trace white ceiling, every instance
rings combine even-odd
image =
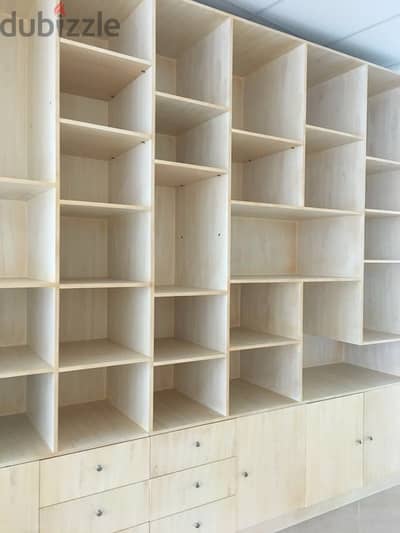
[[[199,0],[204,3],[284,31],[314,42],[339,50],[364,59],[393,69],[400,72],[400,0]]]

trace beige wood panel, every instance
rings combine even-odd
[[[141,439],[136,441],[93,450],[77,454],[67,455],[40,462],[40,506],[45,507],[63,502],[146,480],[149,476],[149,439]]]
[[[229,458],[235,455],[235,439],[236,437],[234,420],[202,426],[195,428],[151,437],[151,476],[156,477],[205,464]]]
[[[39,465],[37,462],[10,468],[4,468],[0,470],[0,492],[2,495],[0,505],[0,527],[3,532],[17,533],[39,533],[39,509],[38,505],[39,493]]]
[[[152,479],[150,483],[151,495],[151,507],[150,516],[151,520],[155,520],[221,499],[233,496],[236,491],[236,459],[232,458],[176,473]]]
[[[237,531],[236,526],[235,509],[236,499],[231,497],[200,507],[159,520],[151,523],[150,528],[151,533],[183,533],[193,528],[200,529],[209,533],[218,533],[222,531],[225,533],[234,533]]]
[[[306,408],[306,448],[307,452],[306,471],[306,505],[310,506],[319,502],[345,493],[362,486],[363,478],[363,394],[310,404]]]
[[[400,260],[400,249],[398,241],[398,237],[400,229],[400,217],[386,217],[382,218],[366,218],[365,239],[365,258],[371,260]]]
[[[398,87],[369,98],[368,103],[368,123],[367,152],[369,156],[398,161],[400,160],[400,153],[398,140],[400,132],[400,119],[399,108],[400,88]]]
[[[99,160],[65,155],[61,155],[61,198],[68,200],[76,200],[98,202],[107,202],[109,199],[109,179],[108,181],[109,171],[108,162]]]
[[[242,529],[305,506],[305,475],[306,447],[305,424],[306,420],[305,407],[296,407],[270,413],[247,417],[243,417],[237,420],[238,477],[238,492],[237,496],[238,514],[238,528]]]
[[[165,57],[161,55],[156,55],[156,90],[174,95],[176,95],[177,91],[176,86],[176,59]]]
[[[130,0],[126,3],[128,15],[122,17],[121,26],[118,36],[109,40],[110,48],[118,52],[152,61],[154,56],[155,24],[155,2],[148,0],[141,1],[139,0]],[[119,9],[119,2],[113,5],[112,10]],[[110,9],[107,2],[104,9]]]
[[[362,137],[357,135],[341,132],[342,131],[333,130],[312,125],[306,125],[306,147],[309,152],[315,152],[327,150],[334,147],[356,142],[361,141]]]
[[[308,47],[308,56],[307,71],[308,87],[312,87],[323,82],[341,75],[365,64],[361,60],[333,50],[324,47],[313,43],[307,43]]]
[[[40,437],[48,448],[53,452],[56,450],[57,444],[56,402],[56,396],[57,392],[56,379],[53,374],[42,374],[44,375],[29,376],[27,383],[26,401],[27,401],[26,411],[29,419]]]
[[[27,206],[25,202],[0,200],[0,223],[2,239],[2,245],[0,251],[0,276],[4,278],[17,277],[28,277],[28,219]]]
[[[364,346],[345,345],[345,359],[348,363],[391,375],[393,382],[397,381],[397,376],[400,376],[400,365],[397,358],[399,335],[391,335],[384,332],[376,332],[372,330],[366,330],[364,333]],[[390,376],[386,375],[387,379]]]
[[[344,344],[328,338],[309,335],[305,334],[303,341],[303,367],[305,368],[340,363],[344,363],[344,355],[345,349]]]
[[[190,182],[220,176],[227,172],[223,169],[193,165],[168,161],[156,160],[155,176],[156,184],[160,186],[178,186],[185,185]]]
[[[144,524],[143,524],[134,528],[127,529],[120,532],[118,533],[150,533],[150,524],[148,523]]]
[[[399,181],[400,174],[398,170],[396,171],[389,170],[381,173],[373,174],[367,174],[366,181],[366,207],[370,209],[388,210],[400,212],[400,179]]]
[[[44,508],[40,512],[40,521],[41,533],[52,533],[56,530],[60,533],[107,533],[111,531],[116,531],[148,521],[149,503],[148,483],[140,483],[116,489],[99,494]]]
[[[392,264],[367,264],[365,270],[364,301],[364,326],[368,329],[396,334],[400,333],[400,314],[398,310],[399,300],[398,295],[399,287],[400,265]]]
[[[157,285],[173,285],[175,282],[175,268],[176,254],[175,250],[176,242],[176,220],[175,216],[176,208],[176,190],[171,187],[161,187],[156,187],[155,208],[155,281]]]
[[[249,162],[273,154],[282,152],[291,149],[295,149],[301,142],[288,138],[276,137],[274,136],[246,131],[244,130],[234,129],[232,132],[232,157],[234,162]]]
[[[365,394],[365,416],[364,439],[365,468],[364,472],[365,478],[365,484],[368,485],[382,479],[391,477],[400,471],[400,464],[398,452],[400,441],[399,422],[400,402],[400,390],[399,386],[394,386],[380,390],[372,391]]]

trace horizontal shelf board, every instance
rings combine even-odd
[[[0,416],[0,467],[34,461],[51,456],[51,451],[34,428],[29,418],[25,413],[16,415]]]
[[[116,157],[142,143],[146,142],[151,137],[146,134],[99,125],[72,120],[60,118],[61,132],[61,148],[63,154],[102,160],[109,160]]]
[[[217,295],[226,294],[226,291],[222,290],[212,289],[206,289],[190,287],[170,286],[157,286],[155,290],[155,297],[164,297],[187,296]]]
[[[275,409],[290,406],[296,404],[296,401],[278,394],[272,391],[263,388],[240,379],[233,379],[230,383],[230,415],[235,416]]]
[[[364,263],[369,264],[395,264],[400,263],[400,259],[398,260],[381,260],[371,259],[368,259],[364,260]]]
[[[307,402],[325,399],[362,392],[378,387],[386,386],[400,382],[400,377],[395,376],[353,365],[345,363],[327,365],[307,368],[303,369],[303,400]]]
[[[238,327],[230,329],[230,351],[237,351],[244,350],[267,347],[280,346],[298,344],[300,340],[293,339],[262,332],[254,331],[246,328]]]
[[[350,211],[346,211],[334,209],[319,208],[284,205],[244,201],[231,201],[232,212],[232,216],[279,219],[286,220],[297,220],[318,218],[344,216],[360,215],[362,212]]]
[[[73,279],[71,280],[61,280],[60,285],[60,289],[68,289],[91,288],[114,288],[125,287],[129,288],[142,287],[148,287],[151,285],[146,282],[124,280],[104,279]]]
[[[154,366],[160,366],[178,363],[183,363],[192,361],[224,358],[225,354],[217,351],[208,349],[194,343],[183,340],[172,338],[160,338],[155,339],[154,348]]]
[[[155,179],[156,185],[165,186],[182,186],[190,183],[223,175],[227,173],[227,170],[219,168],[194,165],[184,163],[159,160],[155,160]]]
[[[366,160],[366,168],[367,174],[375,174],[400,170],[400,162],[396,161],[389,160],[368,156]]]
[[[0,379],[20,376],[24,376],[42,374],[52,372],[51,366],[43,360],[28,346],[24,345],[25,346],[14,346],[0,347]]]
[[[37,288],[54,287],[56,282],[50,282],[36,279],[26,278],[0,278],[0,289],[19,288]]]
[[[175,390],[164,390],[162,391],[156,391],[154,395],[154,432],[161,432],[174,429],[178,429],[198,424],[214,421],[224,416],[195,401]]]
[[[69,451],[83,450],[105,445],[134,439],[146,435],[145,431],[114,407],[106,400],[92,402],[61,407],[59,410],[59,452],[65,453]]]
[[[232,132],[232,157],[234,162],[245,162],[260,158],[271,154],[294,148],[303,144],[299,141],[266,135],[243,130],[233,129]]]
[[[396,335],[391,333],[377,331],[368,329],[364,329],[363,336],[363,345],[378,344],[384,343],[395,342],[400,341],[400,334]]]
[[[151,360],[144,355],[117,344],[106,339],[98,339],[96,340],[69,342],[61,343],[59,351],[60,365],[60,372],[66,372],[84,369],[108,367],[144,362],[148,362]]]
[[[363,138],[359,136],[347,133],[311,125],[306,125],[306,149],[310,152],[314,152],[326,150],[335,147],[363,140]]]
[[[0,199],[26,201],[31,199],[39,194],[41,194],[55,188],[55,182],[49,182],[34,180],[5,177],[0,177]]]
[[[113,51],[62,38],[60,38],[60,84],[62,92],[98,99],[109,100],[115,96],[131,82],[151,66],[150,62]]]
[[[298,282],[351,282],[360,281],[360,279],[352,277],[324,276],[293,274],[271,275],[261,275],[239,276],[233,276],[231,279],[231,284],[254,283],[275,283]]]
[[[156,129],[157,133],[171,135],[178,135],[229,110],[227,107],[222,106],[158,91],[156,94]]]
[[[61,215],[84,217],[91,217],[98,216],[102,217],[107,216],[117,216],[125,214],[131,214],[140,211],[145,211],[149,209],[143,206],[120,204],[80,201],[68,200],[61,200],[60,203],[61,211]]]
[[[365,216],[368,218],[378,218],[387,217],[400,216],[400,211],[387,210],[377,209],[365,209]]]

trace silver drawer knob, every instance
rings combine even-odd
[[[196,483],[195,481],[194,487],[196,488],[200,488],[201,486],[200,482],[198,480]]]
[[[242,474],[244,478],[248,478],[249,477],[249,473],[246,471],[244,472],[242,473],[244,474]]]
[[[195,524],[194,522],[194,528],[199,529],[201,526],[200,522],[196,522]]]
[[[96,511],[96,516],[99,517],[103,516],[104,513],[103,510],[99,509]]]
[[[367,439],[369,441],[373,441],[374,440],[373,436],[368,436]]]
[[[195,447],[199,448],[200,446],[201,448],[201,443],[198,441],[195,442]]]
[[[98,464],[96,467],[96,471],[98,472],[102,472],[104,468],[101,464]]]
[[[356,442],[358,445],[362,445],[363,443],[364,442],[360,439],[357,439]]]

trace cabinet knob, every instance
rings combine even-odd
[[[249,473],[246,471],[244,472],[242,473],[244,474],[242,474],[244,478],[248,478],[249,477]]]
[[[201,527],[201,523],[199,522],[195,522],[194,524],[194,528],[199,529]]]
[[[101,464],[98,464],[96,467],[96,471],[98,472],[102,472],[104,468]]]
[[[357,439],[356,442],[358,445],[362,445],[363,443],[362,439]]]
[[[196,483],[195,481],[194,487],[196,488],[200,488],[201,486],[200,482],[198,480]]]
[[[104,513],[103,510],[99,509],[96,511],[96,516],[99,517],[103,516]]]
[[[367,439],[369,441],[373,441],[374,440],[373,436],[368,436]]]
[[[195,442],[195,447],[197,448],[201,447],[201,443],[198,441]]]

